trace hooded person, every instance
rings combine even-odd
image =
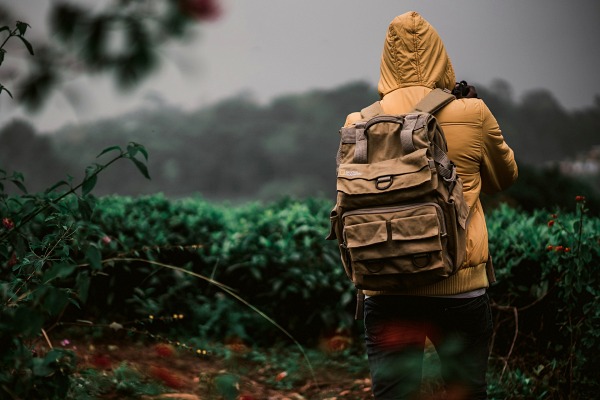
[[[492,324],[489,300],[486,290],[489,286],[488,273],[491,267],[488,245],[488,234],[479,193],[493,194],[510,186],[517,179],[518,171],[513,152],[505,141],[497,121],[481,98],[460,98],[451,102],[434,115],[444,131],[448,146],[448,157],[453,161],[462,180],[465,199],[469,207],[465,260],[456,273],[445,279],[430,285],[397,291],[365,291],[366,298],[364,308],[365,340],[373,384],[373,392],[376,399],[418,399],[421,382],[423,352],[427,337],[433,344],[440,358],[442,376],[445,382],[445,389],[460,399],[487,399],[486,375]],[[454,69],[440,37],[435,29],[417,12],[408,12],[393,19],[388,28],[381,59],[380,76],[378,87],[381,108],[385,114],[403,114],[411,112],[416,104],[435,88],[454,90],[456,83]],[[345,126],[349,126],[362,118],[359,111],[347,116]]]

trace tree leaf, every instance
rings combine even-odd
[[[91,206],[87,200],[83,198],[78,198],[78,208],[82,216],[85,220],[89,220],[91,218],[93,211]]]
[[[24,43],[28,50],[31,55],[34,55],[34,53],[32,45],[22,36],[18,36],[22,41]]]
[[[86,302],[88,297],[90,282],[90,277],[87,271],[77,273],[75,288],[77,294],[79,299],[82,303]]]
[[[46,189],[44,193],[49,193],[61,186],[69,186],[69,184],[67,181],[63,180],[62,180],[49,187],[51,188]]]
[[[17,21],[16,24],[17,30],[19,31],[19,35],[23,35],[25,34],[28,27],[30,27],[30,25],[26,23],[21,21]]]
[[[129,146],[127,147],[133,147],[136,149],[136,153],[138,150],[144,157],[147,162],[148,158],[148,154],[144,146],[138,143],[134,142],[130,142]]]
[[[87,196],[95,186],[97,182],[97,165],[93,165],[86,168],[86,175],[84,180],[82,184],[82,196]]]
[[[135,157],[135,156],[139,150],[138,146],[133,142],[130,142],[127,147],[127,150],[128,156],[132,158]]]
[[[97,175],[92,175],[85,179],[82,185],[82,196],[85,196],[91,192],[95,186],[97,182]]]
[[[99,153],[96,158],[98,158],[106,153],[110,152],[111,151],[118,150],[116,151],[122,152],[120,146],[113,146],[106,148]]]
[[[138,169],[147,179],[151,179],[149,175],[147,167],[144,163],[139,160],[135,158],[131,158],[131,161],[135,164]]]
[[[75,264],[69,263],[55,263],[45,272],[43,278],[46,283],[55,278],[63,278],[67,277],[72,274],[76,267]]]
[[[97,270],[101,270],[102,268],[101,262],[102,258],[101,252],[98,248],[94,246],[89,246],[85,254],[85,257],[87,261],[91,266],[93,269]]]
[[[0,84],[0,94],[2,91],[6,91],[11,98],[14,98],[12,94],[7,88]]]
[[[23,193],[27,194],[27,190],[26,188],[21,181],[13,179],[12,178],[11,182],[20,189]]]
[[[5,57],[6,52],[7,51],[1,48],[0,49],[0,66],[3,62]]]

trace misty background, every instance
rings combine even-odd
[[[125,164],[102,173],[95,193],[133,195],[161,192],[177,197],[197,194],[215,200],[271,199],[284,196],[335,196],[335,157],[339,138],[337,133],[347,114],[375,101],[381,48],[389,22],[398,14],[416,9],[437,29],[443,39],[458,77],[472,83],[495,115],[522,168],[519,183],[500,199],[527,207],[564,205],[568,196],[587,193],[593,200],[600,185],[600,155],[598,133],[600,126],[600,54],[595,43],[600,35],[600,5],[593,1],[433,1],[361,1],[215,0],[221,10],[216,17],[195,22],[183,35],[151,46],[157,55],[157,68],[126,90],[113,75],[86,71],[64,74],[35,112],[4,94],[0,95],[0,169],[22,171],[30,191],[42,190],[67,175],[79,177],[103,148],[135,141],[148,147],[151,182]],[[35,49],[59,40],[47,20],[58,1],[1,0],[0,8],[3,25],[20,19],[32,25],[26,36]],[[30,66],[25,50],[16,46],[8,48],[7,60],[0,68],[0,83],[15,88]],[[118,2],[84,0],[73,2],[95,16]]]

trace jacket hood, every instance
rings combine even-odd
[[[431,88],[444,88],[452,90],[455,84],[455,76],[453,68],[442,41],[436,30],[418,12],[409,12],[396,17],[389,25],[383,49],[380,70],[380,79],[378,85],[378,90],[381,97],[390,92],[399,88],[413,86],[423,86]]]

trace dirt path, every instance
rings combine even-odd
[[[342,366],[332,366],[326,363],[315,367],[315,381],[307,368],[299,365],[286,371],[275,365],[271,365],[268,359],[250,360],[244,356],[244,347],[232,347],[226,358],[212,355],[208,352],[186,350],[176,345],[160,343],[146,345],[120,340],[119,341],[90,344],[83,342],[62,341],[61,346],[76,351],[78,362],[77,370],[80,375],[90,371],[109,377],[115,382],[118,369],[130,371],[145,382],[157,382],[170,388],[172,392],[158,396],[130,397],[128,398],[199,400],[282,400],[286,399],[295,400],[356,400],[371,399],[370,382],[366,373],[354,374]],[[123,394],[114,389],[111,393],[103,393],[100,399],[123,399]]]

